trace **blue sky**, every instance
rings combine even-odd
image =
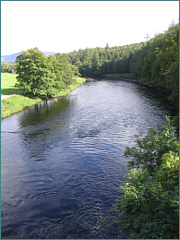
[[[31,48],[38,47],[40,51],[69,52],[80,49],[99,47],[105,47],[106,43],[111,47],[124,45],[144,41],[147,34],[152,38],[158,33],[166,31],[173,20],[176,24],[179,19],[179,1],[1,1],[1,55],[7,55]]]

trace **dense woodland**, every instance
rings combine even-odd
[[[81,50],[75,51],[69,54],[69,56],[73,65],[77,66],[81,75],[91,77],[97,76],[101,76],[105,74],[120,74],[124,73],[131,78],[152,84],[167,90],[169,94],[169,99],[177,108],[179,101],[179,24],[172,24],[166,32],[161,34],[156,35],[154,38],[149,40],[145,42],[139,43],[118,47],[114,47],[110,48],[107,43],[106,48],[98,48]]]

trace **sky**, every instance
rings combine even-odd
[[[179,23],[179,1],[1,1],[1,56],[8,55],[32,48],[36,47],[41,51],[66,53],[81,49],[100,47],[105,47],[108,42],[109,47],[126,45],[145,41],[147,34],[152,38],[157,34],[166,31],[172,22]]]

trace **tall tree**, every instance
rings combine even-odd
[[[54,85],[54,81],[52,72],[51,71],[51,67],[49,63],[48,59],[42,52],[37,49],[39,48],[33,48],[35,49],[30,49],[26,51],[24,51],[16,58],[17,68],[17,83],[19,87],[23,90],[25,94],[39,95],[43,95],[46,96],[50,95],[50,92]]]
[[[39,48],[30,49],[21,53],[16,59],[17,67],[17,83],[18,87],[22,89],[26,95],[27,94],[42,96],[51,96],[56,95],[59,90],[66,87],[74,81],[75,74],[78,73],[77,68],[70,63],[68,55],[64,54],[57,54],[54,56],[50,55],[49,57],[45,56],[42,52],[37,49]]]

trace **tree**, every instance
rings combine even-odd
[[[2,63],[1,64],[1,72],[3,73],[8,72],[6,73],[11,73],[15,72],[16,67],[15,64],[15,63],[4,62]]]
[[[109,48],[109,44],[107,43],[105,47],[107,50]]]
[[[51,70],[52,67],[48,59],[42,52],[37,49],[39,48],[33,48],[35,49],[30,49],[26,51],[24,51],[16,58],[17,68],[17,83],[18,87],[22,89],[26,95],[27,94],[42,96],[49,96],[53,94],[54,82],[54,76]]]
[[[100,62],[99,54],[97,50],[98,49],[96,49],[93,56],[92,57],[92,71],[93,75],[98,75],[101,65],[101,60]]]
[[[154,176],[149,175],[147,170],[138,169],[133,169],[126,178],[125,183],[121,188],[123,196],[119,198],[117,202],[118,218],[117,220],[121,230],[129,234],[132,239],[179,239],[179,161],[178,152],[170,152],[162,156],[161,166],[155,170]]]
[[[65,88],[69,85],[73,83],[75,80],[75,75],[79,75],[78,68],[70,63],[70,59],[68,55],[66,54],[61,54],[59,53],[54,55],[53,61],[52,60],[52,57],[51,60],[52,62],[54,62],[54,66],[56,66],[53,71],[56,73],[55,80],[56,83],[60,82],[59,81],[63,83],[63,88]]]
[[[133,168],[135,162],[139,166],[141,163],[141,168],[137,169],[132,169],[125,178],[125,183],[121,186],[120,190],[122,194],[117,200],[116,207],[118,213],[117,220],[121,231],[128,233],[131,238],[156,239],[179,239],[179,155],[179,144],[175,135],[175,129],[169,126],[169,119],[166,124],[162,126],[158,126],[159,132],[155,131],[149,132],[143,140],[138,139],[138,147],[132,149],[128,154],[133,155],[134,163],[129,165]],[[149,166],[153,166],[153,169],[149,168]],[[153,158],[155,161],[151,162]]]
[[[139,168],[140,167],[143,169],[147,169],[152,174],[155,168],[160,166],[161,165],[161,161],[162,155],[170,151],[176,151],[177,149],[177,139],[175,131],[175,127],[173,127],[170,121],[170,117],[167,117],[167,121],[166,124],[162,125],[157,125],[157,129],[150,128],[147,135],[143,138],[141,140],[140,135],[135,135],[136,139],[135,141],[136,145],[133,147],[126,147],[124,154],[125,157],[131,158],[128,164],[129,168],[135,167]]]
[[[142,81],[146,81],[150,83],[152,82],[157,86],[163,88],[167,90],[167,96],[169,100],[174,106],[178,108],[179,100],[179,24],[171,24],[168,30],[164,33],[156,35],[154,39],[152,39],[146,43],[146,45],[142,51],[142,54],[139,54],[136,59],[136,67],[134,68],[131,61],[131,71],[135,70],[138,77],[140,76]]]
[[[45,56],[42,52],[37,49],[39,48],[30,49],[21,53],[16,59],[17,67],[17,86],[23,90],[25,94],[40,96],[46,96],[44,97],[50,96],[57,95],[58,91],[62,89],[67,87],[68,85],[72,84],[75,78],[75,74],[78,74],[77,67],[73,66],[70,62],[68,55],[64,54],[57,54],[53,56],[51,54],[49,57]]]
[[[150,37],[148,33],[147,33],[145,38],[147,42],[148,40],[149,42]]]

